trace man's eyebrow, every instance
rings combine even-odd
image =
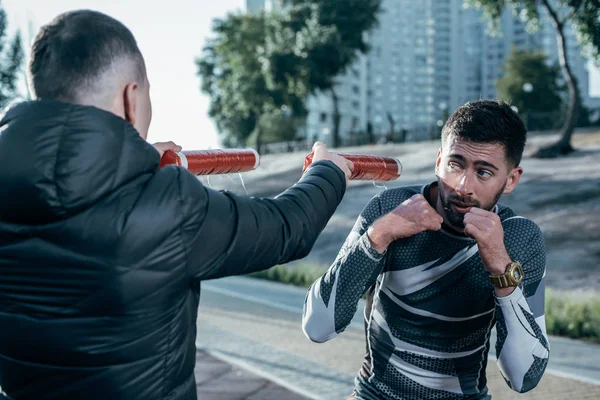
[[[498,171],[499,169],[494,165],[488,162],[483,160],[478,160],[480,161],[477,161],[473,164],[488,167],[494,169]]]
[[[454,158],[459,160],[465,162],[466,160],[462,155],[456,154],[450,154],[449,156],[450,158]]]
[[[482,160],[479,160],[474,163],[475,165],[488,167],[494,169],[498,171],[500,169],[499,168],[492,164],[486,161]],[[457,159],[463,162],[466,162],[466,158],[459,154],[450,154],[449,157],[452,158]]]

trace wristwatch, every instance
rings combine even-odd
[[[496,276],[490,275],[489,278],[494,287],[499,288],[504,288],[508,287],[517,286],[522,282],[524,275],[522,266],[519,262],[513,261],[507,265],[504,275]]]

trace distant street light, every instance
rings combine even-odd
[[[528,94],[532,92],[533,90],[533,86],[531,83],[527,82],[525,83],[524,83],[522,88],[525,93]],[[529,114],[527,110],[528,109],[524,109],[524,122],[526,127],[529,131]],[[529,96],[524,96],[523,102],[524,108],[526,108],[529,106],[527,100]]]
[[[330,145],[330,141],[334,139],[332,138],[330,138],[331,129],[330,128],[325,126],[321,128],[321,137],[325,144]]]

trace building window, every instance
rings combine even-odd
[[[320,121],[322,122],[326,122],[327,120],[327,114],[325,113],[321,113],[320,116]]]

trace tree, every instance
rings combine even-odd
[[[270,64],[270,82],[286,87],[300,87],[310,93],[321,91],[331,93],[334,109],[333,147],[340,146],[340,134],[339,130],[341,115],[339,109],[339,97],[336,90],[336,78],[345,71],[356,59],[359,52],[366,53],[369,49],[364,34],[377,25],[377,17],[381,7],[381,0],[288,0],[288,7],[284,8],[280,26],[275,30],[282,33],[278,35],[270,35],[271,40],[268,45],[267,58]]]
[[[297,127],[297,118],[291,115],[284,106],[284,111],[280,110],[266,113],[262,116],[260,121],[262,137],[262,143],[272,143],[292,141],[296,139]],[[257,130],[256,129],[254,134],[256,134]]]
[[[213,27],[214,37],[210,39],[204,48],[202,57],[196,60],[199,75],[202,81],[201,88],[211,99],[209,114],[215,121],[219,133],[227,137],[224,143],[231,145],[247,145],[250,138],[255,139],[253,144],[260,153],[263,133],[262,124],[258,123],[263,115],[280,110],[285,104],[293,110],[300,112],[303,107],[303,101],[292,91],[291,93],[278,85],[267,85],[263,67],[267,28],[271,14],[260,13],[258,14],[229,14],[223,19],[215,19]]]
[[[492,23],[492,28],[497,29],[500,17],[505,7],[511,7],[526,22],[531,32],[539,28],[540,10],[544,9],[548,15],[556,32],[559,62],[568,90],[569,100],[566,117],[561,130],[561,137],[559,141],[547,147],[541,148],[533,155],[542,158],[549,158],[567,154],[573,151],[571,140],[574,129],[579,118],[581,99],[576,77],[573,73],[567,57],[565,30],[568,23],[574,28],[579,42],[597,62],[600,54],[600,0],[465,0],[467,4],[483,9],[485,14]]]
[[[499,98],[514,105],[524,117],[528,129],[532,129],[530,117],[531,112],[542,113],[551,113],[560,111],[563,101],[561,95],[565,88],[559,83],[560,69],[559,65],[547,66],[547,56],[540,52],[531,52],[519,50],[513,48],[504,66],[505,75],[496,82]],[[547,126],[536,126],[544,130]]]
[[[229,14],[224,20],[214,20],[213,30],[217,36],[209,40],[203,51],[203,57],[197,60],[198,71],[202,81],[201,90],[210,96],[211,100],[209,114],[215,121],[219,133],[231,137],[226,141],[230,144],[244,144],[255,128],[268,100],[269,94],[260,73],[260,67],[256,55],[256,48],[264,41],[264,23],[263,16]]]
[[[5,10],[0,7],[0,108],[4,108],[18,95],[17,90],[17,83],[24,56],[20,33],[18,30],[13,39],[7,45],[6,38],[7,18]]]

